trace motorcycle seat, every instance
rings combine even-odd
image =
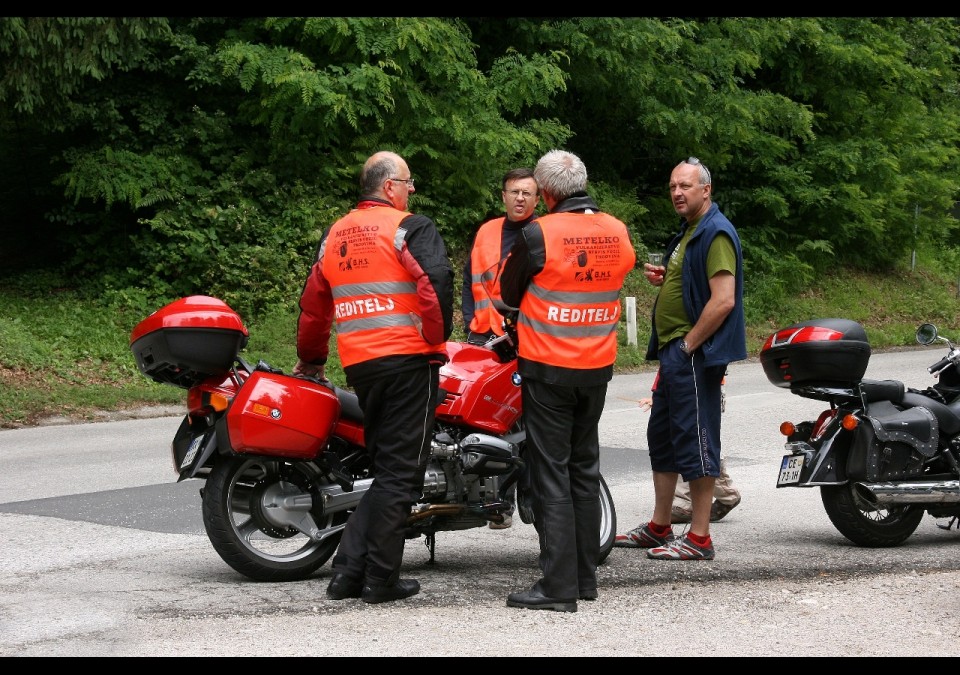
[[[941,432],[949,436],[953,436],[960,432],[960,418],[952,408],[944,404],[919,394],[908,392],[902,397],[902,403],[912,407],[921,407],[926,409],[933,413],[938,422]]]
[[[904,407],[921,407],[930,411],[936,417],[941,433],[952,436],[960,432],[960,417],[958,411],[926,396],[912,392],[908,392],[902,382],[895,380],[866,380],[861,380],[860,387],[861,395],[866,403],[873,403],[883,401],[889,401],[898,406]]]
[[[860,382],[860,389],[861,395],[865,403],[884,401],[890,401],[898,405],[902,400],[905,393],[905,388],[902,382],[895,380],[871,380],[865,379]]]
[[[358,399],[355,393],[336,387],[335,392],[340,403],[341,409],[340,416],[344,419],[359,422],[363,422],[363,415],[362,410],[359,405]]]

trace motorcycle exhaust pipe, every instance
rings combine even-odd
[[[907,504],[953,504],[960,503],[960,480],[918,480],[912,481],[873,483],[859,483],[855,485],[858,495],[874,506],[880,507]]]
[[[433,504],[425,505],[413,511],[406,522],[410,525],[433,516],[449,516],[458,517],[465,514],[499,523],[503,521],[503,514],[508,512],[511,506],[509,502],[497,501],[478,506],[468,506],[461,504]]]
[[[407,520],[408,526],[432,516],[458,516],[464,513],[466,506],[459,504],[431,504],[411,513]]]

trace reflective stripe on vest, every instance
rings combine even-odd
[[[525,315],[520,317],[520,323],[525,323],[541,333],[565,338],[574,337],[592,337],[605,336],[616,332],[620,313],[619,290],[595,292],[552,292],[533,283],[528,286],[527,293],[531,293],[550,306],[547,312],[547,319],[558,323],[550,323],[538,321]],[[563,308],[564,304],[578,307]]]
[[[356,296],[371,296],[365,298],[361,297],[349,302],[335,303],[336,318],[338,322],[338,332],[350,333],[354,331],[374,329],[390,326],[412,326],[416,324],[409,315],[381,314],[393,310],[395,304],[391,297],[402,293],[416,294],[416,284],[412,282],[377,282],[368,284],[349,284],[332,289],[334,300]],[[379,316],[361,317],[381,312]],[[385,301],[382,296],[388,296]]]
[[[505,218],[501,217],[485,222],[478,230],[471,253],[471,291],[474,301],[474,315],[469,327],[472,332],[483,333],[491,331],[499,335],[503,335],[503,316],[495,310],[483,283],[496,276],[496,269],[489,270],[501,261],[502,228]],[[493,290],[499,294],[499,287]]]

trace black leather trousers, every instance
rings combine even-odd
[[[417,369],[387,374],[371,382],[355,387],[364,416],[365,442],[373,463],[373,482],[348,520],[332,565],[334,571],[375,584],[394,583],[398,578],[402,561],[407,523],[413,503],[418,499],[422,489],[432,433],[439,379],[439,365],[425,364]]]
[[[580,595],[596,589],[596,571],[600,545],[600,483],[598,423],[603,409],[607,384],[580,387],[556,385],[525,379],[522,385],[524,419],[527,433],[529,482],[540,546],[539,564],[542,574],[539,585],[545,595],[561,600],[576,600]]]

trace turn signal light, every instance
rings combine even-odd
[[[848,414],[843,417],[841,424],[844,429],[848,431],[852,431],[858,427],[860,422],[856,416],[852,414]]]
[[[227,409],[230,403],[230,399],[223,395],[217,392],[211,392],[209,400],[209,404],[212,409],[217,412],[221,412]]]
[[[228,408],[231,399],[218,391],[212,391],[195,387],[189,390],[187,398],[187,403],[189,414],[197,416],[204,416],[214,412],[222,412]]]
[[[786,421],[780,424],[779,430],[781,434],[788,437],[794,434],[796,430],[795,425],[791,422]]]

